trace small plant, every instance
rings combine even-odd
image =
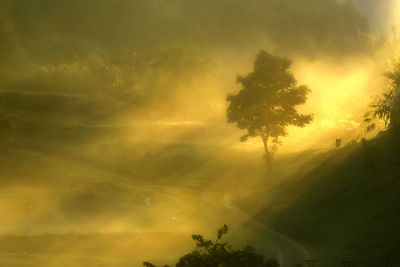
[[[364,122],[367,124],[366,129],[368,133],[376,129],[376,124],[377,120],[383,121],[385,129],[390,129],[395,125],[399,125],[400,117],[400,62],[393,65],[393,70],[385,73],[386,80],[384,85],[385,89],[381,96],[376,96],[374,100],[370,105],[371,110],[365,114]]]
[[[369,106],[373,109],[366,113],[365,116],[364,122],[369,124],[366,129],[368,133],[376,129],[376,122],[374,122],[374,119],[379,119],[383,121],[386,129],[391,125],[392,121],[392,116],[394,112],[394,95],[393,90],[387,89],[382,96],[376,96],[374,100]]]
[[[179,259],[175,266],[178,267],[278,267],[279,265],[277,261],[273,259],[265,260],[263,255],[256,253],[253,247],[247,246],[242,250],[236,250],[232,248],[232,246],[225,242],[221,242],[222,236],[228,232],[228,226],[225,225],[217,231],[217,238],[214,242],[211,240],[205,240],[202,235],[192,235],[192,239],[196,242],[196,249],[192,252],[185,255]],[[147,267],[157,267],[149,262],[144,262],[143,265]],[[168,265],[163,266],[168,267]]]

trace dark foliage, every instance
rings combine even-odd
[[[273,138],[273,148],[279,144],[278,137],[287,135],[286,126],[291,125],[303,127],[312,121],[312,115],[297,113],[296,106],[305,103],[310,89],[304,85],[298,86],[295,78],[289,69],[292,63],[289,59],[272,55],[265,51],[260,51],[254,63],[254,70],[246,75],[238,75],[237,82],[243,88],[236,94],[232,94],[227,97],[229,104],[227,111],[228,122],[235,123],[238,128],[247,130],[247,134],[242,137],[240,141],[244,141],[249,137],[261,136],[264,144],[266,155],[269,156],[268,147],[268,142],[269,138]]]
[[[385,89],[381,96],[376,96],[373,102],[370,104],[371,110],[365,114],[365,118],[364,122],[368,124],[366,129],[368,132],[373,131],[376,127],[376,119],[383,120],[385,128],[390,129],[394,129],[398,130],[400,123],[400,63],[395,63],[393,70],[385,73],[386,80],[385,85]]]
[[[225,242],[221,242],[222,236],[228,232],[228,226],[225,225],[217,231],[217,240],[213,242],[212,240],[205,240],[202,235],[192,235],[193,240],[196,242],[196,249],[192,252],[185,255],[179,259],[175,266],[178,267],[250,267],[278,267],[279,265],[276,260],[272,259],[265,260],[263,255],[257,254],[253,247],[247,246],[242,250],[236,250],[232,248],[232,246]],[[148,262],[144,262],[143,265],[147,267],[154,267],[156,266]],[[163,266],[167,267],[167,265]]]

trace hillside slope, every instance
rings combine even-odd
[[[323,154],[316,158],[318,166],[303,174],[300,169],[297,175],[302,176],[275,190],[274,197],[267,209],[258,213],[255,218],[266,222],[277,230],[286,233],[306,245],[323,267],[341,264],[343,260],[352,260],[369,265],[383,265],[386,260],[393,264],[400,261],[397,251],[400,246],[400,203],[399,199],[400,185],[400,170],[399,147],[396,139],[387,135]]]

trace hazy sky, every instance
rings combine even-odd
[[[104,104],[104,108],[110,110],[119,105],[125,107],[119,117],[126,123],[153,122],[170,124],[213,123],[209,127],[222,127],[221,137],[230,129],[228,135],[237,137],[239,133],[231,126],[223,125],[225,120],[226,95],[239,89],[234,82],[237,75],[251,71],[252,63],[257,52],[262,49],[294,59],[293,70],[299,82],[307,84],[313,91],[304,109],[316,114],[313,124],[303,129],[293,129],[285,143],[283,151],[304,148],[310,145],[323,145],[334,137],[349,135],[352,139],[362,132],[359,127],[361,116],[372,95],[379,91],[380,75],[388,66],[391,55],[386,37],[391,31],[391,26],[399,22],[398,15],[400,8],[396,0],[249,0],[205,0],[201,1],[187,0],[79,0],[56,1],[50,0],[0,0],[0,55],[2,59],[0,67],[0,86],[7,90],[51,91],[82,95]],[[250,140],[246,146],[258,145],[258,140]],[[129,104],[123,103],[126,95],[131,97]]]

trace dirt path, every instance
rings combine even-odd
[[[272,243],[271,246],[275,248],[277,258],[281,266],[292,266],[296,263],[302,263],[305,259],[309,259],[311,255],[309,251],[302,245],[295,240],[283,234],[278,232],[271,228],[267,225],[261,222],[256,220],[251,216],[247,213],[236,207],[232,205],[229,197],[224,195],[225,208],[229,210],[232,216],[240,218],[243,222],[243,228],[251,228],[257,232],[259,232],[259,238],[263,239],[264,243]]]

